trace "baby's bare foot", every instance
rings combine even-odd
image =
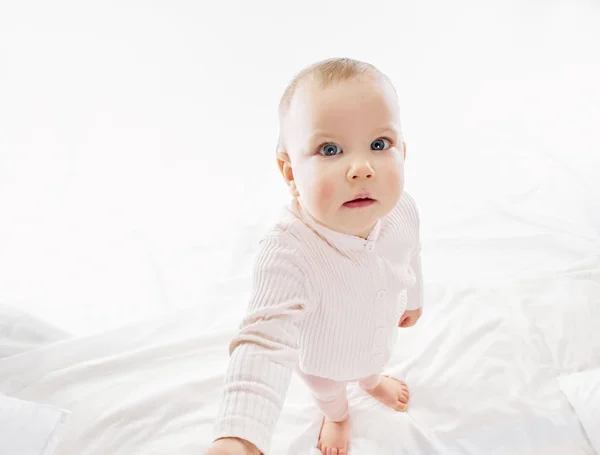
[[[410,397],[406,383],[397,379],[386,376],[382,376],[380,383],[373,389],[365,391],[385,405],[397,411],[406,411],[407,405]]]
[[[346,455],[349,436],[349,420],[347,417],[344,421],[338,422],[334,422],[325,417],[323,421],[319,438],[318,447],[321,451],[323,455]]]

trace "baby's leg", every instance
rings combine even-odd
[[[343,382],[338,382],[325,378],[307,375],[299,371],[302,378],[304,379],[324,416],[317,446],[324,455],[346,455],[349,436],[349,429],[348,418],[349,414],[347,397],[346,392],[347,383]]]
[[[383,404],[398,411],[405,411],[410,397],[406,383],[391,377],[379,375],[373,375],[359,381],[360,387]]]

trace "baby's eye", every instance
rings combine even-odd
[[[319,153],[325,156],[333,156],[338,154],[341,153],[341,150],[337,145],[333,144],[325,144],[320,148]]]
[[[371,145],[372,150],[376,150],[378,151],[385,150],[391,146],[390,142],[388,140],[381,138],[379,138],[372,142]]]

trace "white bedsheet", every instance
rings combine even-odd
[[[0,358],[21,353],[52,342],[68,338],[69,334],[63,330],[55,327],[39,318],[10,305],[0,302]]]
[[[416,328],[401,331],[396,352],[388,372],[406,380],[411,388],[411,403],[407,414],[396,413],[382,406],[354,388],[350,390],[352,425],[351,454],[507,454],[574,455],[595,453],[557,380],[557,375],[600,366],[600,336],[597,331],[600,314],[600,261],[591,256],[588,262],[550,277],[485,286],[430,283],[426,295],[427,310]],[[211,425],[217,408],[220,388],[227,362],[227,343],[233,332],[230,328],[209,332],[203,328],[209,316],[206,307],[186,309],[98,335],[63,340],[0,360],[0,392],[23,399],[51,404],[71,411],[70,422],[55,454],[108,455],[199,454],[210,440]],[[318,415],[303,385],[295,376],[274,438],[273,454],[312,454],[318,430]],[[229,292],[215,291],[212,309],[231,308],[233,314],[245,305],[247,278],[224,284]]]
[[[67,411],[50,406],[26,401],[0,395],[0,446],[3,454],[18,455],[52,455],[64,432],[69,413]]]
[[[587,435],[596,451],[600,453],[600,368],[595,368],[576,373],[565,375],[559,377],[559,383],[562,390],[575,410]]]

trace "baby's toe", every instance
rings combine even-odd
[[[399,392],[401,393],[398,393],[398,400],[404,404],[406,404],[409,400],[408,394],[407,394],[403,392]]]
[[[407,406],[407,400],[405,400],[399,399],[395,405],[394,408],[396,411],[402,412],[406,410]]]

